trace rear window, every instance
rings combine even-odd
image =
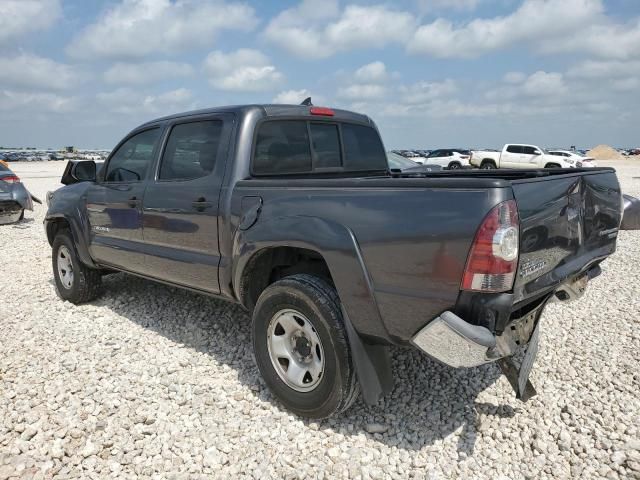
[[[345,154],[345,169],[350,171],[367,170],[383,170],[387,168],[387,163],[386,156],[379,135],[373,128],[365,126],[353,124],[342,124],[342,130]]]
[[[252,169],[254,174],[263,175],[292,174],[319,172],[326,168],[341,171],[386,170],[388,166],[382,143],[376,130],[368,126],[346,123],[318,122],[309,122],[302,120],[277,120],[263,122],[259,127],[256,139]]]
[[[306,122],[302,121],[270,121],[262,124],[259,128],[256,143],[253,166],[254,172],[260,174],[281,174],[310,172],[312,167],[310,146]]]
[[[311,123],[310,127],[314,157],[314,168],[323,168],[342,167],[338,125],[334,124]]]

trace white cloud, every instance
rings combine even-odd
[[[593,79],[608,78],[614,78],[624,76],[640,76],[640,60],[630,61],[622,61],[618,60],[606,61],[601,61],[589,60],[580,63],[570,68],[567,72],[567,76],[578,78],[589,78]]]
[[[181,111],[192,109],[194,105],[192,92],[186,88],[181,88],[152,95],[144,93],[125,87],[113,91],[97,93],[96,98],[106,109],[119,114],[139,116],[142,114],[154,114],[158,115],[175,113]]]
[[[443,97],[447,97],[457,92],[458,89],[454,81],[449,78],[441,82],[430,82],[422,81],[406,86],[400,86],[401,99],[403,103],[411,105],[419,105],[427,103]]]
[[[27,92],[8,90],[2,90],[0,93],[0,110],[7,111],[11,111],[27,109],[32,112],[40,113],[47,112],[59,113],[72,111],[77,108],[79,101],[78,97],[70,96],[64,96],[52,93],[32,92]]]
[[[52,25],[60,16],[62,11],[59,0],[2,0],[0,3],[0,45],[5,44],[10,39],[21,36],[27,33],[44,29]]]
[[[385,86],[377,84],[353,84],[339,89],[337,93],[338,97],[357,100],[374,99],[382,98],[386,95],[388,90]]]
[[[109,68],[104,75],[105,81],[110,84],[137,85],[142,85],[156,82],[160,82],[169,78],[183,77],[187,77],[192,75],[194,71],[193,67],[186,63],[167,61],[158,61],[156,62],[128,63],[116,63]]]
[[[299,90],[289,90],[283,91],[278,94],[273,98],[272,102],[276,104],[290,104],[297,105],[301,103],[302,101],[308,97],[312,97],[313,101],[318,100],[313,97],[310,91],[306,89]]]
[[[266,39],[295,55],[305,58],[327,58],[338,52],[362,48],[380,48],[392,43],[404,43],[411,35],[416,23],[412,14],[391,9],[382,5],[365,6],[349,5],[341,12],[336,1],[306,0],[297,6],[283,11],[269,22],[264,34]]]
[[[552,39],[542,39],[538,49],[545,53],[571,53],[575,52],[584,53],[606,59],[618,59],[623,60],[635,58],[640,58],[640,19],[636,18],[633,22],[626,24],[615,24],[608,18],[603,16],[591,25],[585,25],[578,31],[568,35],[559,42]]]
[[[484,96],[488,99],[497,101],[528,97],[528,98],[545,99],[564,97],[568,93],[568,88],[564,80],[564,74],[557,72],[552,72],[538,71],[528,76],[524,75],[511,75],[507,74],[504,79],[507,84],[487,91]]]
[[[475,19],[463,25],[455,25],[450,21],[440,18],[429,24],[421,26],[408,44],[409,52],[420,53],[443,58],[472,58],[491,51],[509,48],[518,43],[529,42],[540,44],[561,46],[563,42],[573,39],[577,42],[582,41],[584,27],[603,18],[603,7],[600,0],[526,0],[519,8],[509,15],[496,17],[489,19]]]
[[[204,61],[204,70],[208,74],[210,85],[214,88],[225,90],[250,91],[260,91],[269,90],[280,84],[284,77],[270,62],[269,58],[259,51],[251,49],[240,49],[234,52],[228,53],[216,51],[210,53]]]
[[[389,76],[384,63],[380,61],[376,61],[363,66],[356,70],[354,77],[357,81],[366,82],[382,82],[387,80]]]
[[[509,72],[504,75],[503,80],[504,82],[512,84],[516,84],[521,83],[526,79],[526,75],[524,73],[520,72]]]
[[[251,7],[240,3],[227,3],[222,0],[122,0],[121,2],[106,10],[96,22],[86,27],[73,40],[66,50],[74,57],[90,59],[97,57],[126,58],[140,58],[156,52],[166,53],[180,51],[195,47],[210,46],[217,34],[223,30],[249,31],[258,23],[254,11]]]
[[[433,10],[451,9],[452,10],[463,10],[470,11],[475,9],[479,5],[481,0],[418,0],[418,5],[421,11],[425,12]]]
[[[84,74],[76,68],[69,65],[56,62],[50,59],[28,54],[23,54],[10,58],[0,57],[0,84],[21,88],[34,88],[48,90],[66,90],[74,87],[83,80]]]

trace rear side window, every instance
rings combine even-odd
[[[175,125],[172,129],[164,152],[160,168],[159,179],[164,180],[184,180],[200,178],[208,175],[213,171],[220,148],[220,144],[223,122],[219,120],[212,120],[208,121],[194,122]]]
[[[310,146],[306,121],[271,121],[263,123],[259,128],[255,148],[253,169],[256,174],[271,174],[304,173],[311,171],[312,166]]]
[[[367,170],[387,170],[387,164],[386,155],[378,133],[371,127],[353,124],[343,123],[342,130],[345,154],[345,169],[350,171]]]
[[[523,153],[522,148],[522,147],[514,145],[509,145],[507,148],[507,152],[512,153],[516,153],[518,154]]]
[[[310,127],[312,143],[314,155],[314,168],[321,168],[340,167],[342,166],[338,126],[334,124],[311,123]]]

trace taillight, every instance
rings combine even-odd
[[[461,286],[462,290],[467,290],[491,292],[503,292],[512,288],[517,268],[519,248],[519,224],[516,200],[508,200],[494,207],[484,219],[477,232],[468,257]]]
[[[332,109],[325,107],[318,107],[312,106],[314,107],[310,107],[310,114],[314,115],[329,116],[334,116],[334,112]]]
[[[0,180],[4,181],[8,183],[20,183],[20,181],[19,177],[14,175],[9,175],[11,176],[0,177]]]

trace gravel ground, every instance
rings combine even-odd
[[[552,304],[544,314],[540,353],[531,378],[540,393],[526,404],[519,403],[495,365],[453,371],[410,349],[394,349],[392,360],[397,383],[391,396],[373,407],[366,407],[361,400],[342,416],[319,422],[303,421],[280,407],[264,386],[252,359],[248,316],[236,306],[121,274],[107,276],[103,295],[91,304],[76,306],[57,299],[52,281],[50,249],[41,226],[46,207],[38,205],[21,224],[0,227],[2,293],[0,301],[0,478],[133,477],[178,478],[493,478],[640,478],[640,321],[640,232],[620,232],[618,252],[604,264],[604,274],[594,280],[586,296],[574,305]],[[57,187],[63,163],[23,164],[14,166],[32,192],[44,199],[44,193]],[[640,196],[640,162],[616,163],[625,192]]]

